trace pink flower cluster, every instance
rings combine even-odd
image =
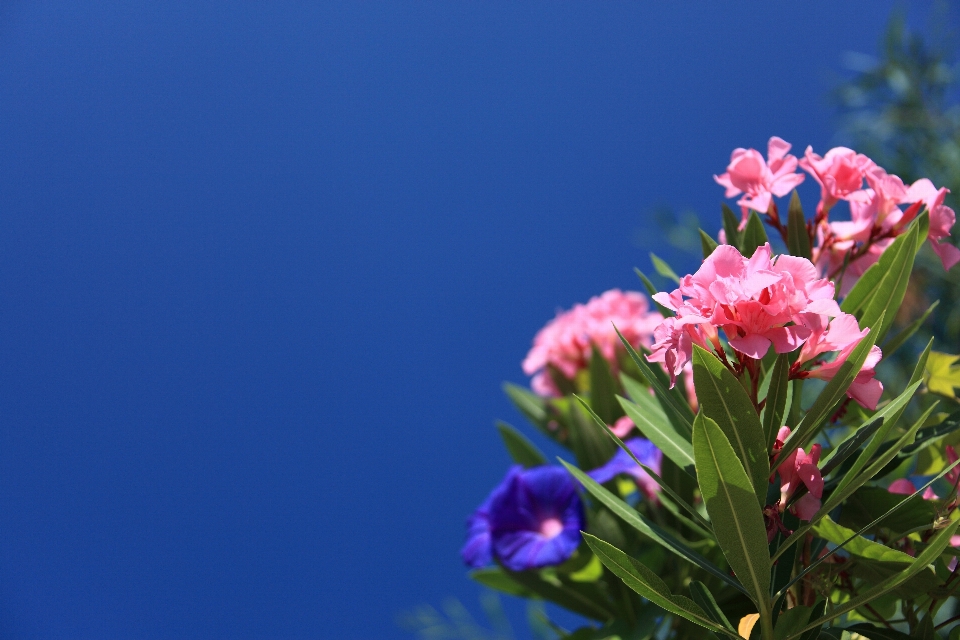
[[[550,368],[570,380],[575,380],[577,373],[588,368],[594,345],[616,371],[617,355],[623,348],[613,326],[634,346],[642,345],[648,347],[652,344],[654,329],[663,319],[660,313],[650,308],[646,297],[639,293],[613,289],[590,299],[588,303],[575,305],[570,311],[561,312],[536,334],[533,345],[522,364],[525,374],[533,376],[531,387],[536,393],[546,396],[557,396],[561,395],[550,373]]]
[[[899,177],[888,173],[868,157],[845,147],[835,147],[821,157],[808,148],[801,160],[787,153],[792,145],[774,136],[769,142],[767,162],[755,149],[735,149],[726,173],[714,178],[726,191],[727,198],[744,194],[738,203],[742,208],[744,223],[750,210],[769,215],[771,222],[784,233],[772,196],[782,197],[803,181],[805,175],[795,172],[798,166],[811,175],[821,187],[821,197],[814,222],[815,245],[813,258],[821,273],[833,278],[843,272],[841,295],[845,295],[862,274],[925,207],[930,213],[929,242],[947,270],[960,261],[960,250],[947,241],[956,219],[955,212],[944,204],[947,188],[938,189],[927,179],[922,179],[907,187]],[[829,222],[828,213],[841,200],[849,203],[851,220]],[[903,211],[900,205],[911,205]]]
[[[821,450],[821,444],[813,444],[810,449],[810,453],[805,453],[802,448],[798,448],[790,453],[779,466],[778,470],[781,481],[781,495],[779,506],[781,513],[785,508],[792,494],[802,485],[809,491],[794,503],[792,510],[801,520],[810,520],[820,508],[824,487],[824,482],[818,466]],[[779,430],[773,452],[774,466],[791,431],[789,427],[784,426]]]
[[[819,278],[815,266],[806,259],[783,254],[774,260],[770,245],[758,248],[751,258],[746,258],[734,247],[727,245],[718,246],[695,274],[683,276],[676,291],[655,294],[654,300],[677,313],[675,317],[667,318],[654,330],[655,341],[649,361],[663,363],[673,383],[691,358],[694,343],[708,350],[714,349],[725,360],[725,355],[719,339],[719,330],[723,330],[729,344],[736,351],[741,367],[748,359],[759,360],[773,347],[778,354],[802,349],[790,375],[796,378],[813,377],[830,380],[869,330],[861,331],[854,317],[841,311],[834,298],[834,284],[828,280]],[[876,347],[847,395],[873,410],[883,388],[873,377],[873,368],[882,356]],[[818,358],[829,351],[838,353],[830,363]],[[801,368],[809,363],[810,369]]]

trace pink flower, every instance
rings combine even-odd
[[[718,344],[717,329],[723,329],[731,346],[747,357],[759,359],[773,346],[778,354],[797,349],[811,333],[800,321],[805,313],[839,315],[840,311],[834,299],[834,285],[827,280],[818,278],[816,268],[809,260],[783,254],[774,262],[770,245],[758,248],[751,258],[746,258],[734,247],[727,245],[718,246],[696,273],[682,278],[678,290],[653,295],[656,301],[677,313],[676,318],[666,320],[657,328],[650,361],[662,362],[674,381],[690,358],[693,343],[709,349],[708,343]]]
[[[960,261],[960,249],[943,240],[949,237],[956,220],[956,215],[951,208],[943,204],[946,194],[950,191],[945,188],[937,189],[930,180],[925,178],[917,181],[908,189],[902,202],[923,202],[930,213],[930,223],[928,238],[934,251],[940,258],[945,270],[948,270]]]
[[[798,448],[789,454],[780,466],[778,470],[781,480],[781,492],[780,507],[782,511],[789,499],[801,484],[807,487],[808,492],[793,504],[792,511],[802,520],[810,520],[820,508],[824,485],[823,479],[818,466],[821,450],[821,445],[815,444],[811,446],[809,454],[805,453],[802,448]],[[783,426],[778,434],[777,441],[781,449],[791,430]]]
[[[917,490],[913,482],[905,478],[901,478],[891,483],[888,487],[888,492],[892,494],[905,495],[913,495]],[[921,497],[925,500],[932,500],[939,498],[933,491],[931,487],[927,487]]]
[[[823,158],[812,152],[812,147],[807,147],[804,158],[799,161],[799,166],[812,175],[821,187],[821,200],[817,208],[817,213],[826,213],[840,200],[857,201],[862,202],[869,199],[869,194],[863,191],[863,181],[868,171],[876,165],[866,156],[844,147],[832,148]]]
[[[560,313],[536,334],[533,346],[522,364],[525,374],[534,376],[530,386],[536,393],[546,396],[561,396],[547,368],[552,367],[567,379],[574,380],[578,372],[588,368],[594,345],[616,371],[617,365],[617,354],[623,349],[614,326],[621,332],[625,339],[635,346],[652,344],[654,328],[664,319],[656,310],[650,310],[646,297],[637,292],[625,292],[615,289],[593,298],[586,305],[578,304],[568,311]]]
[[[616,421],[614,425],[609,427],[612,433],[622,440],[626,437],[635,426],[633,421],[627,416],[623,416]]]
[[[811,335],[804,344],[794,367],[794,377],[812,377],[824,380],[831,380],[859,343],[869,333],[869,329],[861,330],[855,317],[849,314],[842,313],[830,320],[826,316],[810,314],[803,318],[803,322],[811,330]],[[873,346],[860,371],[847,391],[847,395],[866,408],[874,410],[882,394],[883,388],[881,382],[875,379],[875,367],[882,357],[882,353],[879,347]],[[833,361],[815,361],[813,367],[808,371],[799,372],[799,367],[820,355],[835,351],[839,352]]]
[[[726,173],[714,177],[715,181],[726,188],[725,196],[729,198],[744,193],[744,197],[737,202],[744,210],[744,222],[746,219],[746,209],[753,209],[763,214],[768,212],[773,195],[781,197],[786,195],[804,180],[805,175],[795,172],[798,164],[797,158],[787,153],[792,145],[777,137],[770,137],[766,162],[757,150],[739,148],[733,151]]]

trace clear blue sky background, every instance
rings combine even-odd
[[[458,557],[465,517],[501,477],[508,462],[492,426],[494,417],[520,421],[499,390],[501,380],[524,381],[519,365],[536,330],[558,310],[612,287],[639,288],[631,270],[653,249],[690,267],[666,246],[649,215],[658,204],[695,210],[713,231],[722,194],[710,176],[723,170],[734,146],[763,146],[772,134],[824,151],[837,125],[825,94],[837,79],[844,50],[874,53],[892,2],[364,2],[5,2],[0,3],[0,635],[4,638],[404,638],[393,619],[404,609],[454,596],[475,607],[479,590],[466,579]]]

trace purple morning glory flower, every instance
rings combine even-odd
[[[655,499],[660,489],[656,481],[640,467],[636,463],[623,449],[618,449],[612,458],[604,465],[588,473],[590,477],[601,484],[609,481],[621,473],[626,473],[633,476],[636,480],[640,489],[648,498]],[[628,440],[624,443],[640,462],[649,467],[659,475],[661,471],[663,453],[651,442],[644,438],[636,437]]]
[[[580,543],[580,530],[585,527],[584,509],[573,478],[560,467],[543,466],[530,469],[512,467],[504,480],[468,520],[468,540],[460,554],[469,566],[479,567],[494,557],[509,569],[519,571],[560,564],[571,556]]]

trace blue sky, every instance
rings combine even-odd
[[[689,269],[693,262],[670,248],[650,217],[658,206],[695,211],[715,231],[722,191],[712,180],[738,145],[763,148],[771,134],[822,152],[835,141],[836,118],[826,93],[840,78],[843,51],[874,52],[893,3],[882,1],[780,3],[502,2],[224,3],[166,2],[4,2],[0,16],[0,636],[14,638],[410,637],[394,625],[397,612],[454,595],[475,609],[479,590],[466,579],[458,557],[465,517],[502,476],[508,463],[492,425],[495,418],[521,422],[498,388],[502,380],[524,381],[519,365],[537,329],[561,309],[613,287],[639,289],[632,267],[647,267],[650,249]],[[910,19],[920,25],[930,3],[916,3]]]

